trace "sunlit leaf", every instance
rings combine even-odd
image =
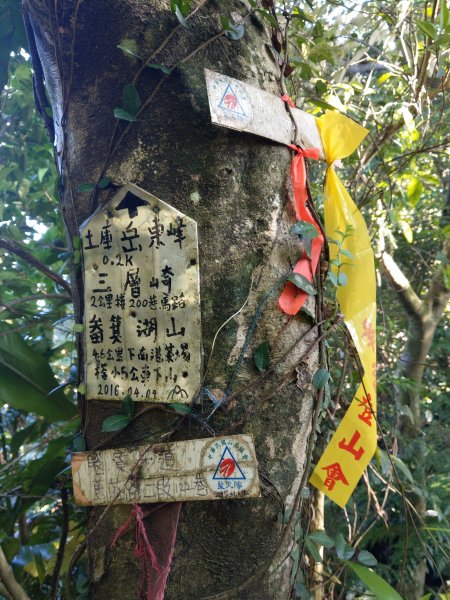
[[[417,18],[416,23],[420,30],[427,36],[434,40],[437,36],[437,32],[435,27],[432,23],[425,21],[423,21],[418,19]]]
[[[348,561],[346,564],[359,578],[375,596],[379,600],[402,600],[402,598],[388,582],[367,567],[351,561]]]

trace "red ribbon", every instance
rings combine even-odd
[[[295,108],[295,105],[291,98],[286,94],[285,94],[281,96],[281,99],[288,104],[291,108]]]
[[[306,185],[306,173],[305,158],[318,160],[320,152],[319,149],[312,148],[304,150],[294,145],[289,145],[289,147],[297,152],[292,162],[291,169],[291,175],[293,183],[295,206],[295,212],[297,220],[305,221],[313,224],[319,235],[312,240],[311,249],[311,259],[305,255],[300,258],[294,267],[293,272],[301,274],[311,282],[315,273],[324,241],[323,235],[315,220],[309,210],[306,204],[308,197]],[[295,315],[300,310],[309,295],[298,288],[291,282],[287,282],[279,298],[279,306],[286,313],[290,315]]]
[[[139,503],[134,505],[127,520],[116,532],[110,547],[114,546],[122,536],[126,534],[131,528],[134,519],[135,522],[135,542],[134,553],[139,562],[139,597],[146,600],[164,600],[166,584],[170,569],[175,543],[178,520],[181,503],[174,503],[169,504],[161,503],[153,505],[152,510],[145,516]],[[152,532],[153,543],[150,542],[148,529]],[[143,520],[150,516],[147,525]]]

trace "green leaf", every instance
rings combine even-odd
[[[257,9],[255,12],[259,14],[271,24],[274,28],[278,28],[278,22],[276,18],[266,10],[262,9]]]
[[[447,4],[447,0],[440,0],[440,25],[443,30],[449,23],[449,9]]]
[[[359,563],[360,563],[366,566],[371,567],[375,566],[377,564],[377,560],[374,555],[369,552],[365,550],[362,550],[358,555],[357,559]]]
[[[347,560],[351,558],[354,554],[355,550],[346,542],[341,532],[335,536],[334,541],[335,543],[336,553],[339,559],[343,560]]]
[[[398,222],[406,240],[411,244],[413,241],[413,231],[409,223],[404,219],[400,219]]]
[[[118,431],[124,428],[128,425],[130,421],[130,417],[124,414],[120,413],[115,415],[110,416],[105,419],[102,424],[102,432],[113,432]]]
[[[341,254],[353,260],[354,256],[349,250],[342,248],[341,247],[340,252]]]
[[[133,40],[125,39],[116,47],[120,49],[127,55],[140,60],[144,60],[137,54],[138,48],[137,43]]]
[[[36,439],[39,433],[41,424],[39,421],[35,421],[35,422],[21,430],[15,433],[11,440],[10,445],[10,449],[13,456],[17,456],[20,448],[26,441],[30,438]]]
[[[121,412],[122,414],[127,416],[130,420],[134,416],[136,408],[136,404],[135,403],[130,395],[126,395],[124,399],[122,401],[121,408]]]
[[[305,539],[305,543],[306,547],[310,554],[313,558],[316,563],[320,563],[324,562],[317,547],[309,538],[309,536],[308,535]]]
[[[311,103],[317,106],[326,110],[332,110],[330,111],[336,112],[336,107],[335,107],[328,103],[324,101],[317,98],[312,97],[308,97],[306,100]]]
[[[82,333],[84,330],[84,325],[82,324],[74,324],[73,329],[74,332],[77,333]]]
[[[348,282],[346,274],[344,272],[340,272],[338,278],[338,285],[341,286],[345,286],[347,283]]]
[[[254,359],[255,365],[259,371],[263,372],[267,370],[269,364],[270,356],[270,345],[266,342],[262,342],[254,352]]]
[[[300,311],[300,312],[304,314],[313,320],[314,324],[316,322],[316,318],[315,316],[307,307],[303,306],[302,307]]]
[[[178,403],[170,403],[169,406],[171,408],[177,413],[186,415],[191,413],[192,411],[191,406],[190,404]]]
[[[111,178],[109,177],[104,177],[98,182],[97,187],[100,189],[106,189],[111,183]]]
[[[181,25],[183,25],[185,28],[187,25],[186,21],[177,3],[175,6],[175,13]]]
[[[20,548],[20,543],[18,539],[13,537],[5,537],[1,543],[1,547],[6,556],[6,560],[11,563],[15,555],[19,552]]]
[[[62,436],[49,442],[45,454],[38,459],[36,459],[26,465],[22,472],[22,479],[25,492],[31,495],[40,495],[45,494],[49,487],[55,484],[55,480],[57,476],[66,465],[66,450],[71,441],[71,437]]]
[[[306,589],[303,585],[297,581],[294,585],[293,589],[295,594],[295,598],[302,600],[309,600],[310,596],[309,592]]]
[[[114,111],[114,116],[118,119],[125,120],[130,122],[134,122],[137,120],[134,115],[131,114],[127,111],[121,108],[115,108]]]
[[[336,273],[335,273],[332,271],[328,271],[328,273],[327,277],[336,288],[338,285],[338,279]]]
[[[392,588],[388,582],[368,568],[352,561],[348,561],[346,564],[362,581],[366,586],[375,596],[379,600],[402,600],[401,596]]]
[[[411,473],[411,472],[407,466],[399,457],[392,455],[391,454],[391,458],[394,464],[401,472],[405,477],[408,480],[412,483],[414,483],[414,479]]]
[[[320,389],[324,387],[328,381],[330,377],[330,374],[328,370],[324,368],[320,368],[315,372],[313,376],[312,381],[313,384],[316,389]]]
[[[317,80],[315,85],[316,95],[320,97],[327,93],[328,89],[326,82],[321,80]]]
[[[49,171],[48,167],[43,167],[45,168],[39,168],[38,171],[38,179],[41,184],[45,176],[48,172]]]
[[[171,69],[164,65],[160,64],[152,63],[153,64],[148,64],[146,65],[148,68],[161,70],[164,74],[169,74],[171,73]]]
[[[433,40],[437,37],[437,32],[435,27],[432,23],[425,21],[423,21],[418,19],[417,18],[416,23],[418,27],[425,35],[429,37]]]
[[[40,584],[42,585],[45,579],[46,573],[46,566],[39,548],[35,547],[33,549],[34,561],[39,580]]]
[[[134,116],[138,112],[141,105],[141,101],[138,92],[136,88],[133,84],[126,84],[123,89],[123,95],[124,105],[125,111]]]
[[[34,413],[44,416],[48,421],[53,422],[70,418],[76,414],[76,408],[60,390],[48,397],[48,393],[59,385],[47,361],[41,353],[33,351],[24,341],[18,333],[8,331],[4,323],[0,330],[0,397],[3,403],[9,404],[16,409]]]
[[[296,273],[292,273],[287,277],[287,281],[291,282],[298,288],[304,291],[309,295],[313,295],[317,294],[316,288],[309,282],[307,278],[300,274]]]
[[[229,30],[231,26],[230,27],[230,22],[228,18],[225,16],[221,15],[220,18],[220,22],[223,30]]]
[[[311,240],[316,238],[319,234],[316,228],[313,224],[306,221],[298,221],[290,228],[290,233],[294,235],[299,235],[303,238],[307,238]]]
[[[78,186],[78,192],[83,193],[91,191],[96,188],[94,183],[85,183]]]
[[[412,177],[407,187],[407,194],[408,200],[411,206],[415,207],[420,199],[422,192],[423,194],[424,187],[421,181],[417,177]]]
[[[393,73],[389,72],[383,74],[378,78],[377,82],[381,85],[391,77],[392,77]]]
[[[321,530],[317,530],[311,532],[307,537],[320,546],[324,546],[326,548],[330,548],[334,546],[334,542],[328,535],[325,531]]]

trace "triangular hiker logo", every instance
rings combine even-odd
[[[239,465],[228,446],[225,446],[225,448],[220,459],[212,479],[215,480],[245,480],[246,478]]]
[[[218,107],[238,115],[247,116],[246,115],[239,101],[237,96],[233,90],[230,83],[228,84],[220,102]]]

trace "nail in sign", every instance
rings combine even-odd
[[[199,389],[201,352],[197,229],[196,222],[169,205],[134,185],[128,183],[108,204],[97,211],[80,229],[81,245],[83,254],[85,293],[85,310],[84,321],[86,362],[86,398],[120,400],[130,394],[134,400],[170,403],[175,402],[190,403]]]

